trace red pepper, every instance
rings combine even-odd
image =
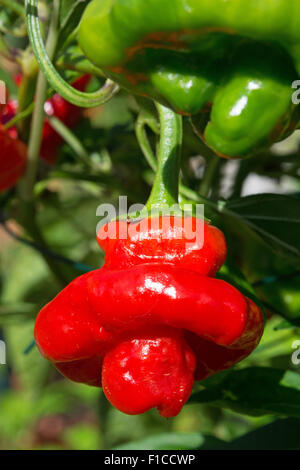
[[[62,374],[74,381],[102,387],[109,401],[120,410],[129,414],[140,414],[155,406],[162,416],[169,417],[177,415],[189,397],[195,380],[200,380],[227,368],[249,355],[259,342],[263,329],[263,317],[258,307],[227,282],[212,278],[226,259],[226,245],[223,232],[203,221],[204,237],[203,247],[195,235],[192,240],[187,218],[183,229],[181,217],[171,217],[169,225],[165,224],[166,218],[160,217],[156,222],[156,229],[151,230],[147,220],[129,223],[122,221],[108,224],[98,232],[98,242],[106,253],[104,268],[83,275],[71,282],[58,296],[42,309],[37,318],[35,328],[35,340],[42,355],[53,363]],[[129,234],[124,240],[121,236],[122,230]],[[192,226],[196,227],[196,219],[190,219]],[[113,238],[115,228],[118,236]],[[110,235],[104,240],[104,233]]]
[[[2,127],[6,123],[15,116],[17,108],[17,102],[14,100],[8,100],[8,92],[6,99],[8,102],[6,104],[0,105],[0,181],[0,192],[4,191],[13,187],[21,177],[26,167],[27,153],[27,148],[25,144],[19,140],[18,141],[17,128],[13,127],[7,130]]]
[[[72,128],[77,125],[82,117],[82,109],[68,102],[58,94],[54,94],[52,98],[46,101],[45,106],[45,112],[50,116],[54,116],[61,120],[67,127]],[[62,138],[53,128],[50,123],[49,119],[46,118],[43,127],[42,142],[40,152],[42,158],[50,164],[54,164],[56,160],[59,149],[63,142]],[[2,111],[2,123],[4,124],[17,115],[18,104],[16,100],[9,100]],[[83,92],[91,79],[90,75],[84,75],[75,80],[73,87]],[[11,137],[17,138],[17,128],[14,126],[7,131]],[[20,84],[20,76],[15,77],[16,83]]]
[[[7,103],[3,107],[1,114],[1,122],[3,126],[5,124],[15,117],[17,113],[18,105],[17,100],[8,99]],[[16,126],[13,126],[6,131],[12,138],[16,139],[18,138],[18,134]]]
[[[1,124],[5,124],[13,118],[17,113],[18,106],[17,101],[8,99],[7,105],[1,107],[0,144],[1,148],[0,159],[0,192],[13,187],[21,177],[26,167],[27,151],[26,145],[18,139],[18,134],[16,125],[7,130],[1,129]],[[80,120],[82,116],[82,109],[70,104],[59,95],[55,94],[52,98],[45,103],[46,112],[50,115],[56,116],[70,128],[74,127]],[[49,163],[54,163],[56,159],[58,150],[63,140],[52,127],[48,119],[46,119],[43,130],[43,137],[41,149],[41,156]],[[90,75],[85,75],[75,80],[74,87],[83,91],[87,85],[90,79]],[[18,77],[17,82],[21,81]]]
[[[0,145],[1,149],[0,154],[0,192],[12,188],[18,181],[21,177],[26,167],[27,151],[26,145],[18,139],[14,138],[5,130],[0,126]]]

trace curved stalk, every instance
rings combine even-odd
[[[63,138],[65,142],[67,142],[74,151],[79,159],[89,167],[92,166],[90,157],[86,150],[83,146],[81,142],[71,130],[60,120],[54,116],[49,116],[48,119],[51,125],[56,132]]]
[[[71,103],[77,106],[84,107],[94,107],[103,104],[113,97],[119,91],[119,86],[110,80],[107,80],[101,89],[92,93],[86,93],[75,89],[66,82],[58,73],[52,63],[43,43],[39,24],[37,0],[25,0],[27,25],[29,38],[35,55],[41,69],[47,78],[52,87],[64,98]]]
[[[42,131],[44,119],[44,103],[46,98],[47,86],[47,81],[45,76],[39,71],[36,92],[36,97],[32,119],[30,135],[28,144],[27,163],[26,171],[20,183],[19,187],[21,203],[21,215],[22,223],[24,227],[36,243],[42,246],[46,245],[43,237],[36,221],[36,211],[34,201],[34,196],[33,192],[36,179],[37,168],[42,135]],[[54,0],[53,5],[53,10],[46,47],[50,56],[53,54],[56,46],[57,36],[59,8],[60,4],[59,0]],[[67,284],[67,280],[61,267],[50,256],[46,255],[44,257],[51,271],[56,278],[59,284],[63,286]]]
[[[36,179],[37,168],[40,148],[41,144],[42,131],[44,120],[44,104],[46,99],[47,87],[47,80],[40,70],[38,75],[36,91],[36,96],[31,124],[31,129],[28,143],[27,164],[26,170],[23,178],[20,184],[20,190],[21,198],[27,201],[33,200],[33,190]],[[59,2],[60,1],[54,0],[53,5],[53,10],[46,45],[47,52],[51,58],[54,53],[58,35]]]
[[[151,145],[148,138],[146,130],[146,126],[150,127],[156,134],[159,134],[159,129],[153,126],[152,120],[150,121],[148,116],[143,110],[139,115],[136,121],[135,127],[135,131],[138,142],[141,148],[142,152],[153,171],[156,172],[157,168],[157,161],[155,156],[152,150]]]

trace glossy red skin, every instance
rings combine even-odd
[[[158,328],[135,335],[134,339],[129,339],[120,343],[109,351],[105,356],[102,371],[102,384],[104,392],[112,404],[119,409],[128,414],[142,413],[154,407],[165,417],[171,417],[178,414],[189,397],[193,387],[196,362],[194,353],[184,338],[183,331],[175,329],[158,327]],[[127,399],[132,396],[134,397],[134,410],[132,406],[132,401]]]
[[[224,234],[217,228],[201,220],[190,217],[183,218],[171,216],[169,217],[155,217],[151,219],[145,219],[135,224],[124,221],[111,222],[100,229],[97,235],[98,244],[106,252],[105,267],[111,269],[126,269],[130,266],[151,262],[173,264],[209,276],[214,276],[226,260],[227,249]],[[115,236],[123,237],[127,234],[126,239],[120,239]],[[200,236],[198,241],[196,233]]]
[[[27,157],[27,148],[25,144],[17,139],[13,138],[7,131],[0,127],[0,145],[1,149],[0,154],[0,192],[12,188],[19,180],[23,174],[25,170]]]
[[[221,232],[206,223],[204,244],[202,248],[196,246],[192,256],[188,250],[186,259],[172,255],[184,250],[184,241],[172,238],[175,222],[169,229],[170,239],[164,240],[159,235],[154,245],[147,239],[147,229],[144,234],[147,263],[142,263],[140,247],[142,235],[137,239],[137,263],[134,264],[135,241],[131,238],[127,240],[107,240],[103,243],[107,249],[105,267],[86,274],[76,279],[39,313],[35,327],[35,337],[39,350],[48,359],[67,377],[73,380],[103,387],[105,394],[114,406],[127,414],[138,414],[155,406],[164,417],[176,416],[189,396],[194,382],[231,366],[248,355],[258,345],[263,329],[263,317],[257,306],[226,282],[202,274],[213,273],[225,256],[226,248]],[[215,256],[211,256],[212,242],[215,237],[218,241],[215,246],[224,246]],[[199,268],[194,270],[198,256]],[[149,258],[154,247],[153,260]],[[165,252],[167,263],[162,259]]]

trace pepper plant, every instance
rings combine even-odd
[[[300,6],[297,2],[240,0],[95,0],[13,1],[0,0],[0,76],[7,86],[7,102],[2,104],[0,175],[1,226],[15,242],[3,258],[1,330],[7,345],[7,361],[21,386],[6,383],[2,396],[25,402],[28,410],[20,431],[31,447],[56,446],[77,447],[69,436],[86,426],[87,448],[124,448],[179,449],[300,448],[300,444],[293,436],[300,422],[300,381],[297,351],[300,311],[299,129],[299,107],[293,98],[300,71]],[[83,419],[45,439],[38,430],[46,415],[71,414],[82,403],[100,421],[93,431]],[[145,203],[143,208],[105,223],[95,234],[97,205],[117,202],[119,195],[127,195],[131,203]],[[272,184],[272,191],[248,189],[254,175],[264,183]],[[10,445],[11,437],[0,421],[0,446]],[[116,415],[120,423],[131,423],[119,435],[113,422]],[[46,397],[66,397],[66,403],[58,406],[59,398],[48,408]],[[197,215],[197,204],[204,204],[204,216]],[[6,369],[5,381],[13,375]],[[278,439],[269,443],[275,432]]]

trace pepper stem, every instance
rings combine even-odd
[[[95,92],[87,93],[76,90],[63,79],[56,70],[49,57],[45,48],[41,34],[39,23],[37,0],[25,0],[27,26],[28,34],[36,59],[39,64],[42,71],[44,73],[53,89],[69,102],[80,107],[94,107],[103,104],[113,97],[119,90],[119,86],[110,80],[107,80],[101,89]]]
[[[149,210],[163,206],[171,206],[178,203],[179,183],[180,163],[182,139],[182,117],[160,104],[156,103],[160,121],[160,137],[158,149],[158,166],[154,183],[150,196],[145,206]]]

